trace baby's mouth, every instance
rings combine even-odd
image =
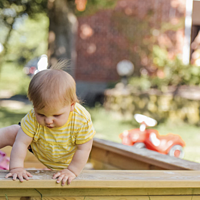
[[[55,127],[53,126],[47,126],[45,127],[51,128]]]

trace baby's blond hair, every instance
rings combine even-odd
[[[79,102],[79,101],[76,94],[76,84],[72,76],[68,73],[62,70],[66,67],[66,62],[60,62],[53,66],[49,69],[38,72],[32,79],[29,85],[28,92],[28,96],[29,100],[33,103],[34,108],[41,109],[47,106],[52,106],[56,103],[60,103],[64,105],[70,105],[68,104]]]

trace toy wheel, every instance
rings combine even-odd
[[[172,146],[172,147],[169,151],[168,155],[180,158],[183,158],[184,155],[183,148],[181,145],[176,145]]]
[[[146,148],[145,144],[141,142],[138,142],[133,145],[133,146],[140,149],[142,148]]]

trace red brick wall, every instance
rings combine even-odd
[[[182,53],[184,30],[185,0],[119,0],[116,6],[113,10],[103,10],[98,12],[94,15],[85,17],[79,17],[78,20],[79,23],[77,41],[77,59],[76,74],[75,76],[76,80],[85,81],[109,82],[119,80],[119,77],[116,71],[116,66],[118,62],[124,59],[130,59],[135,65],[135,73],[139,74],[140,70],[142,67],[155,69],[150,60],[146,61],[144,60],[148,56],[143,49],[136,37],[140,37],[140,30],[136,29],[139,25],[142,27],[142,23],[146,23],[146,30],[142,30],[141,35],[144,34],[145,38],[138,39],[142,41],[145,39],[149,42],[153,38],[149,35],[145,35],[145,31],[150,33],[154,29],[153,33],[156,40],[154,43],[168,49],[169,55],[169,59],[173,58],[176,55]],[[161,24],[168,21],[171,26],[176,28],[176,30],[169,30],[165,31]],[[127,16],[130,24],[125,31],[121,31],[121,27],[127,27],[122,23],[126,23],[121,17]],[[140,20],[141,24],[137,22],[137,26],[134,25],[134,20]],[[130,38],[131,34],[132,34],[135,41]],[[178,24],[183,20],[181,27]],[[119,20],[115,17],[119,15]],[[128,35],[130,39],[126,39]]]

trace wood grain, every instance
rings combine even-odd
[[[62,188],[109,188],[191,188],[200,188],[200,171],[181,171],[153,170],[117,170],[85,170],[69,185],[63,186]],[[29,181],[25,181],[22,183],[18,181],[13,181],[11,178],[7,179],[4,178],[7,172],[2,170],[0,173],[0,188],[21,188],[57,188],[61,187],[52,177],[55,172],[54,171],[36,170],[29,170],[33,176]]]
[[[158,152],[147,150],[149,149],[140,149],[130,146],[125,145],[118,143],[113,142],[106,140],[95,138],[93,144],[93,146],[90,157],[91,159],[99,161],[106,164],[112,165],[115,167],[126,170],[149,170],[153,169],[160,170],[166,169],[171,170],[200,170],[200,164],[195,162],[189,161],[158,153]]]

